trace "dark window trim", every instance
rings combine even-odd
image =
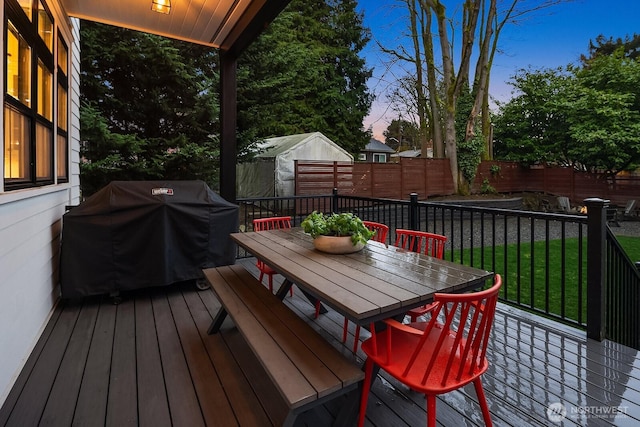
[[[38,60],[42,62],[52,75],[51,94],[53,115],[57,110],[57,79],[55,74],[58,69],[55,55],[58,39],[53,37],[53,51],[50,51],[38,33],[38,10],[39,6],[32,2],[32,21],[29,20],[16,0],[4,0],[5,13],[3,25],[4,36],[4,52],[7,52],[7,42],[8,22],[11,21],[21,35],[31,48],[31,106],[27,107],[18,100],[7,94],[6,80],[7,72],[6,56],[3,60],[3,66],[5,79],[2,83],[4,100],[3,109],[4,115],[4,105],[8,105],[30,119],[30,176],[28,180],[2,178],[5,191],[28,188],[32,188],[54,184],[57,177],[57,166],[55,162],[57,146],[57,129],[54,129],[54,116],[51,121],[38,113]],[[48,141],[51,155],[48,160],[51,177],[37,178],[36,160],[38,156],[37,149],[36,132],[38,123],[49,129],[52,138]],[[52,29],[56,28],[55,21],[48,6],[45,2],[40,2],[52,23]],[[67,161],[67,182],[69,166]],[[69,149],[67,136],[67,156]]]

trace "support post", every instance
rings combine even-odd
[[[232,203],[236,202],[236,160],[237,162],[236,143],[237,105],[237,58],[230,53],[220,51],[220,83],[221,97],[220,102],[221,106],[220,111],[221,132],[220,149],[220,195],[226,200]]]
[[[587,244],[587,337],[601,342],[606,336],[606,289],[605,285],[606,271],[606,210],[610,201],[597,198],[589,198],[584,200],[587,210],[588,217]]]
[[[338,213],[339,205],[338,189],[335,186],[332,191],[331,210],[334,213]]]
[[[418,217],[418,193],[411,193],[410,196],[409,219],[408,217],[409,223],[409,228],[412,230],[419,230]]]

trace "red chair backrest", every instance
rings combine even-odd
[[[494,285],[487,290],[464,294],[435,294],[433,313],[404,371],[404,376],[410,375],[415,378],[417,374],[422,376],[421,383],[439,384],[440,387],[448,387],[468,377],[480,375],[487,369],[486,352],[494,319],[499,290],[502,284],[501,276],[497,273],[494,278]],[[430,355],[429,360],[416,363],[424,352],[425,348]],[[411,372],[413,368],[419,366],[420,372]]]
[[[447,237],[442,235],[414,230],[402,229],[396,229],[396,240],[393,246],[421,253],[441,259],[443,258],[445,244],[447,240]]]
[[[277,229],[284,229],[291,228],[291,216],[283,216],[281,217],[272,217],[256,219],[253,220],[253,231],[263,231]]]
[[[383,243],[385,243],[389,229],[387,225],[380,223],[371,221],[367,221],[363,220],[363,224],[370,230],[375,231],[375,235],[372,238],[372,240]]]

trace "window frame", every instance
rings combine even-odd
[[[59,177],[57,155],[68,156],[68,129],[65,133],[66,145],[63,153],[57,153],[62,150],[59,146],[57,121],[58,111],[58,80],[57,47],[60,40],[65,40],[56,28],[56,22],[45,0],[32,0],[31,15],[29,18],[17,0],[5,0],[4,4],[5,10],[3,23],[5,56],[3,64],[5,76],[3,83],[3,115],[10,109],[29,121],[28,140],[24,150],[29,157],[28,166],[19,177],[12,178],[7,176],[6,169],[2,177],[4,191],[49,185],[64,181],[68,182],[68,160],[65,156],[66,177]],[[30,85],[29,106],[7,93],[7,43],[10,22],[31,49],[30,66]],[[39,19],[46,14],[52,34],[52,45],[50,49],[40,35]],[[3,135],[7,144],[6,136],[11,134],[5,117]],[[46,94],[42,94],[42,90],[40,76],[46,76]],[[67,78],[67,118],[68,116],[68,75]],[[67,47],[67,70],[69,65]],[[45,100],[44,109],[40,100]],[[3,149],[3,162],[5,162],[5,153]],[[45,115],[40,114],[41,110]],[[65,47],[69,45],[65,42]]]
[[[384,153],[373,153],[373,156],[372,161],[375,163],[386,163],[387,161],[387,155]]]

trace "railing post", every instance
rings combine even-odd
[[[332,191],[332,195],[331,208],[333,213],[338,213],[338,191],[337,187],[334,187]]]
[[[606,336],[606,290],[605,286],[606,268],[606,210],[610,201],[598,198],[589,198],[584,200],[587,210],[588,217],[587,228],[587,337],[601,342]]]
[[[418,217],[418,193],[410,193],[410,203],[408,217],[409,225],[409,229],[414,230],[419,230]]]

